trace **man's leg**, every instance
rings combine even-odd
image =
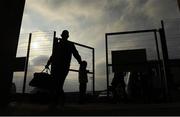
[[[51,90],[50,97],[51,97],[50,100],[49,107],[48,105],[49,110],[55,110],[57,108],[58,102],[58,92],[57,94],[58,90],[57,92],[58,86],[57,82],[56,80],[54,86],[55,84],[55,86],[53,90]]]
[[[60,78],[58,82],[59,82],[58,89],[58,93],[57,91],[58,96],[57,96],[59,101],[60,98],[60,105],[63,106],[64,106],[65,100],[65,94],[63,88],[66,77],[69,71],[67,70],[66,70],[59,75],[62,75],[58,78]]]

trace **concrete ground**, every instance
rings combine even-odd
[[[37,96],[33,95],[17,95],[12,101],[6,108],[0,108],[0,115],[17,116],[34,116],[38,115],[44,116],[49,115],[47,116],[54,115],[75,116],[81,115],[86,116],[118,116],[170,116],[180,116],[180,96],[176,94],[177,95],[172,98],[176,101],[170,102],[161,102],[160,100],[156,102],[150,103],[145,104],[142,100],[138,100],[138,102],[132,102],[128,101],[128,103],[123,103],[123,102],[116,104],[106,98],[99,98],[96,96],[88,96],[87,101],[85,104],[79,104],[78,101],[78,94],[74,93],[76,94],[68,93],[70,94],[66,94],[67,99],[64,107],[62,107],[58,106],[58,108],[53,110],[48,108],[48,103],[49,99],[46,95],[42,95],[42,94]]]
[[[155,116],[155,115],[159,116],[159,115],[163,116],[167,116],[180,115],[180,103],[173,103],[153,104],[123,104],[101,103],[89,103],[81,105],[77,103],[66,103],[64,107],[63,108],[59,107],[57,109],[53,110],[49,110],[48,108],[48,104],[42,104],[23,102],[13,102],[6,108],[1,109],[1,110],[0,114],[3,115],[30,116],[39,115],[43,116],[48,115],[67,115],[72,116],[72,115],[76,116],[80,115],[89,116],[87,115],[96,116],[100,115],[103,116],[111,116],[116,115],[123,116],[127,115],[132,116],[141,116],[139,115],[146,116]]]

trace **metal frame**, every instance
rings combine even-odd
[[[168,97],[171,96],[171,91],[168,89],[170,89],[170,85],[172,85],[171,82],[172,84],[172,79],[169,78],[170,71],[169,64],[169,60],[168,49],[166,39],[166,35],[164,26],[164,22],[165,21],[161,20],[161,28],[159,30],[160,39],[162,46],[162,51],[163,63],[162,61],[163,65],[163,70],[164,80],[163,78],[164,82],[164,88],[163,92],[164,92],[165,101],[170,101],[168,100],[172,97]]]
[[[29,58],[31,43],[32,33],[30,33],[29,36],[28,46],[27,51],[26,60],[24,72],[24,77],[22,93],[25,94],[26,84],[27,74],[28,66]],[[92,68],[92,72],[90,72],[88,73],[93,75],[93,85],[92,83],[93,87],[92,86],[93,90],[92,88],[93,92],[93,96],[95,93],[95,49],[86,45],[81,44],[73,42],[74,44],[82,47],[87,48],[92,50],[92,65],[93,63]],[[53,48],[54,48],[56,33],[56,31],[54,31],[53,36],[53,42],[52,50],[54,50]],[[79,70],[71,69],[68,70],[74,72],[79,72]]]
[[[31,34],[30,32],[29,37],[28,45],[26,59],[25,68],[24,72],[25,70],[24,75],[23,88],[22,93],[24,94],[25,93],[26,85],[27,74],[28,66],[29,59],[30,49],[31,44],[32,32]]]
[[[106,54],[106,70],[107,84],[107,95],[109,98],[109,66],[112,66],[112,64],[109,64],[108,57],[108,36],[115,35],[127,34],[138,33],[148,33],[149,32],[154,33],[154,37],[156,45],[156,48],[158,60],[159,65],[158,63],[160,69],[158,70],[161,70],[160,63],[160,58],[159,47],[157,37],[157,30],[156,29],[152,29],[150,30],[141,30],[131,31],[119,32],[105,33],[105,40]],[[160,74],[161,79],[162,79],[162,75]]]

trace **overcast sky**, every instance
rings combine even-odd
[[[102,89],[106,87],[105,64],[105,33],[110,32],[115,32],[135,30],[142,30],[156,28],[160,28],[160,20],[169,19],[179,18],[180,17],[178,8],[176,0],[26,0],[26,3],[22,23],[21,34],[28,33],[35,31],[57,31],[57,36],[65,29],[69,30],[70,34],[69,40],[90,46],[95,48],[96,80],[96,89]]]

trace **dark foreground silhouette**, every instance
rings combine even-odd
[[[63,89],[64,82],[66,77],[68,74],[70,66],[70,61],[71,63],[72,54],[75,57],[79,64],[81,63],[81,57],[78,52],[73,42],[68,41],[69,36],[69,32],[66,30],[64,30],[61,35],[62,38],[56,38],[52,54],[45,67],[48,68],[51,63],[51,74],[52,76],[55,80],[55,91],[53,92],[52,99],[52,105],[53,107],[57,106],[59,100],[58,100],[60,97],[60,103],[63,107],[65,101],[65,97]]]

